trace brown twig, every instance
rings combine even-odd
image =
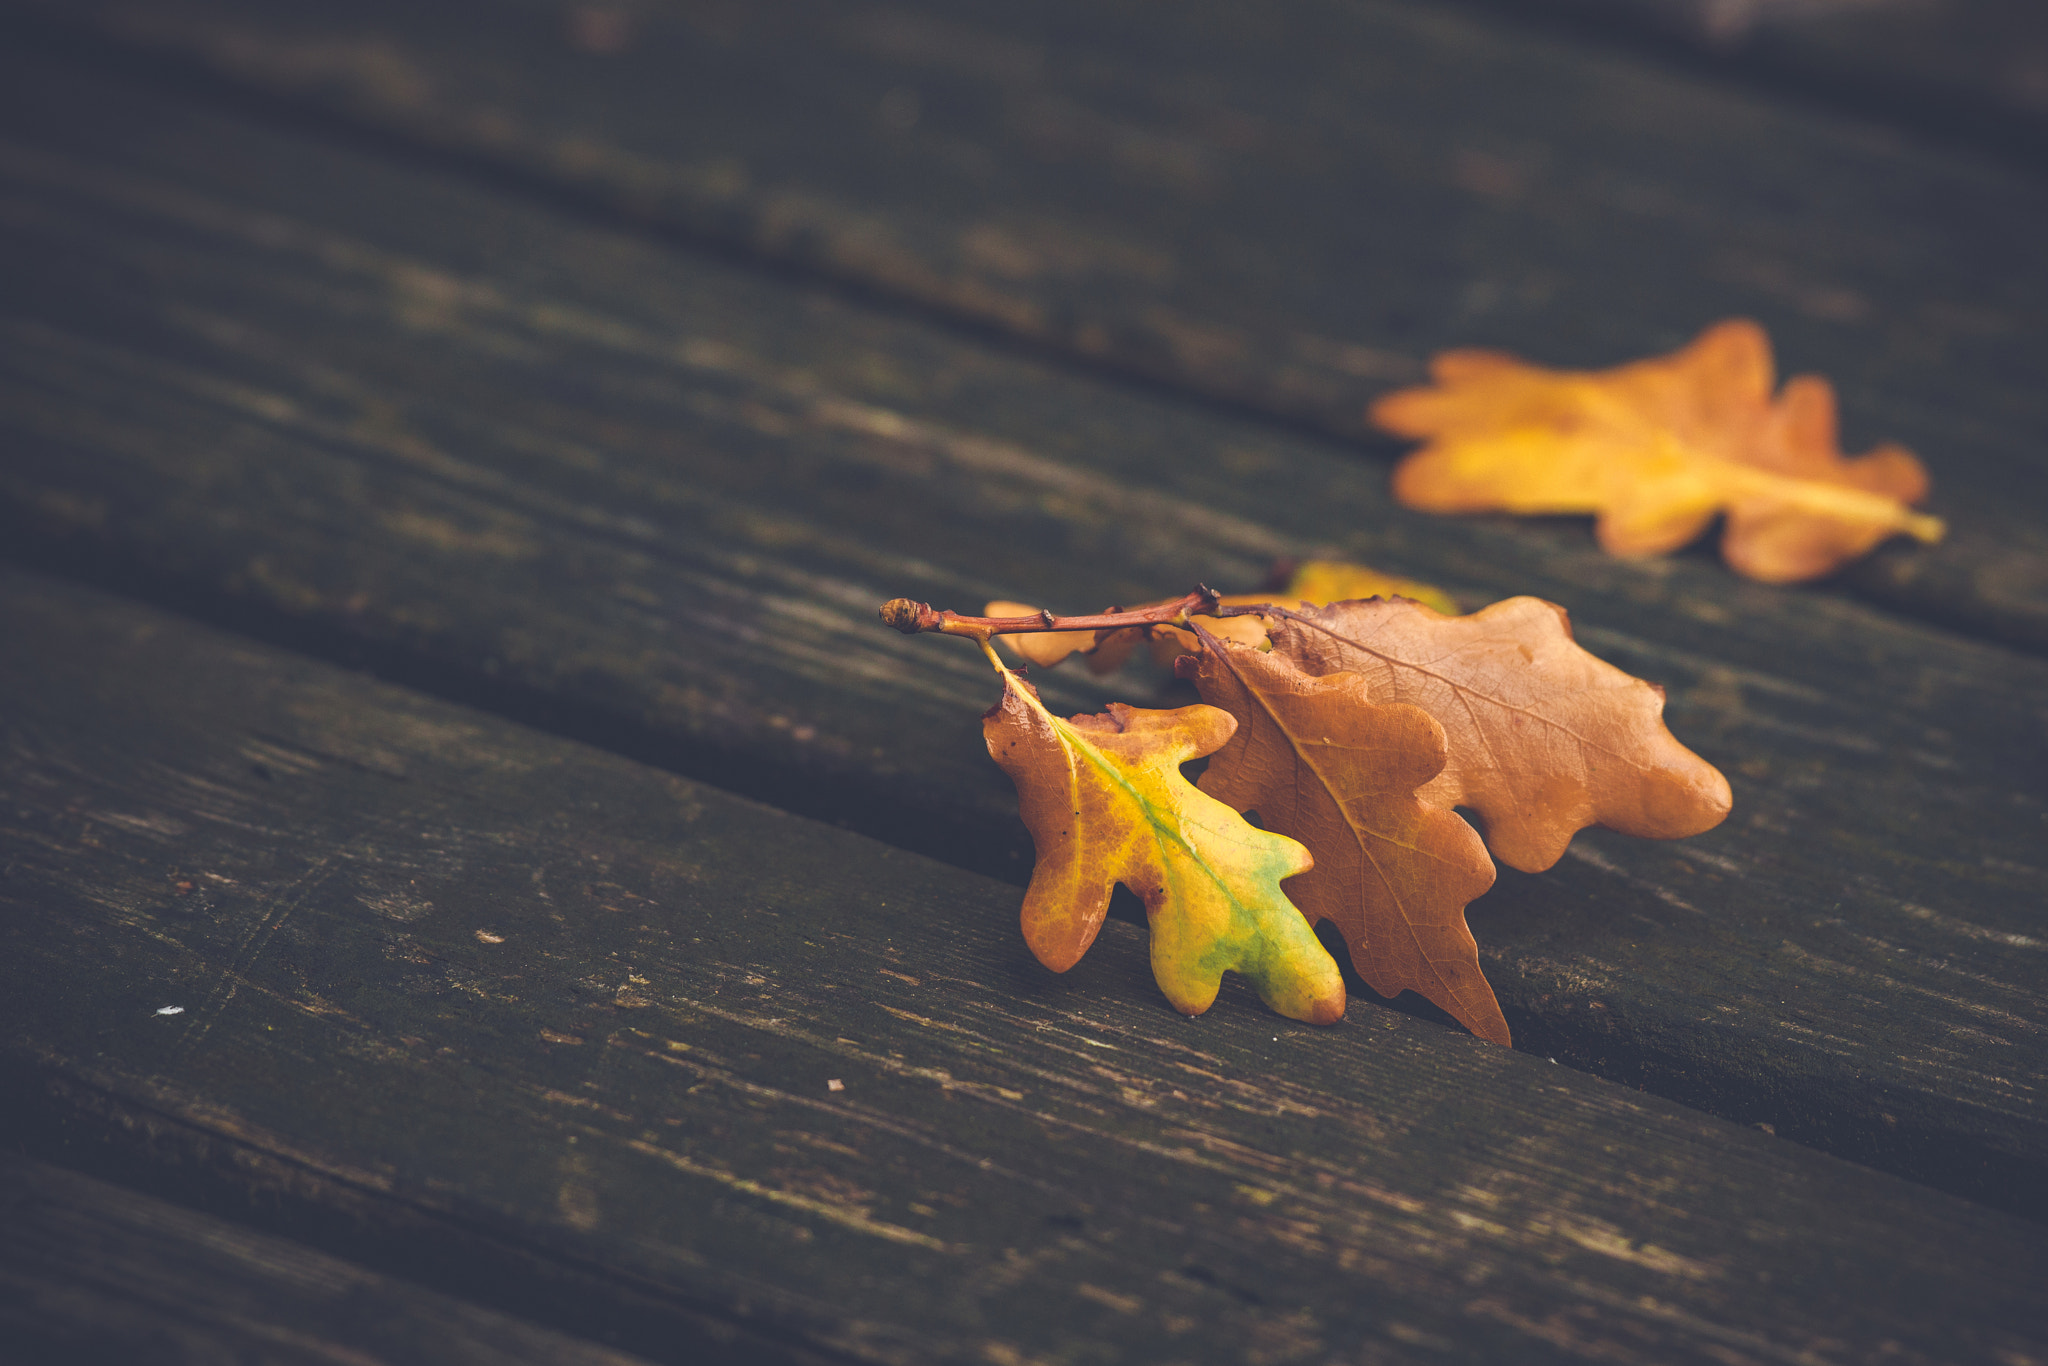
[[[967,616],[951,611],[935,611],[929,604],[901,598],[884,603],[878,611],[884,623],[905,634],[932,632],[969,636],[984,641],[991,636],[1066,631],[1095,631],[1176,623],[1195,612],[1208,616],[1245,614],[1259,609],[1221,607],[1218,594],[1204,585],[1199,586],[1179,600],[1124,612],[1115,607],[1096,615],[1061,617],[1044,608],[1037,614],[1002,618]]]

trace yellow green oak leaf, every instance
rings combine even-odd
[[[1170,1003],[1185,1014],[1201,1014],[1214,1002],[1225,970],[1242,973],[1268,1005],[1282,1015],[1317,1024],[1333,1023],[1344,1014],[1345,994],[1339,969],[1278,884],[1313,867],[1310,852],[1295,840],[1255,828],[1228,806],[1188,783],[1179,766],[1223,747],[1237,727],[1229,713],[1206,704],[1159,712],[1112,703],[1107,713],[1060,719],[1047,710],[1030,684],[1005,668],[1003,698],[982,718],[989,753],[1017,784],[1021,812],[1038,854],[1022,913],[1023,933],[1034,954],[1053,971],[1065,971],[1081,958],[1100,930],[1114,884],[1123,883],[1146,904],[1150,928],[1150,956],[1155,978]]]

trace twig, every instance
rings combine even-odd
[[[1167,624],[1184,624],[1190,612],[1210,616],[1249,614],[1261,610],[1255,607],[1240,608],[1222,607],[1218,594],[1202,584],[1179,600],[1127,611],[1113,607],[1097,615],[1060,617],[1045,608],[1035,614],[1002,618],[967,616],[949,610],[936,612],[929,604],[901,598],[883,604],[878,612],[885,624],[907,635],[928,632],[962,635],[984,641],[995,635],[1074,631],[1096,631]]]

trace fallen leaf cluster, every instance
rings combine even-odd
[[[1743,319],[1713,325],[1676,353],[1597,372],[1552,371],[1492,351],[1462,350],[1439,354],[1431,365],[1433,384],[1392,393],[1375,403],[1370,417],[1386,431],[1426,442],[1395,471],[1394,493],[1407,506],[1439,513],[1594,514],[1601,547],[1617,555],[1651,555],[1676,549],[1699,537],[1719,515],[1725,517],[1722,552],[1734,571],[1765,582],[1795,582],[1827,574],[1897,533],[1933,543],[1945,533],[1940,520],[1911,510],[1928,492],[1926,473],[1910,452],[1889,444],[1852,460],[1838,450],[1835,392],[1820,376],[1794,376],[1775,396],[1773,359],[1764,329]]]
[[[1726,779],[1670,736],[1662,721],[1662,691],[1599,660],[1576,644],[1562,608],[1524,596],[1461,617],[1404,597],[1355,597],[1319,605],[1302,592],[1237,603],[1202,589],[1181,600],[1081,619],[1028,609],[972,619],[898,599],[881,610],[895,628],[977,638],[1002,677],[1003,697],[983,718],[988,751],[1014,780],[1038,856],[1022,913],[1025,940],[1045,965],[1062,972],[1079,960],[1099,932],[1115,884],[1128,886],[1147,906],[1154,974],[1169,1002],[1190,1015],[1209,1008],[1225,971],[1241,972],[1276,1012],[1320,1024],[1342,1017],[1342,976],[1310,927],[1326,919],[1340,931],[1359,975],[1385,997],[1413,989],[1485,1039],[1508,1045],[1509,1029],[1480,965],[1464,907],[1493,884],[1495,859],[1529,873],[1554,865],[1578,830],[1596,824],[1651,839],[1690,836],[1717,825],[1731,806]],[[1168,641],[1203,703],[1163,712],[1112,704],[1105,714],[1058,719],[991,648],[998,637],[1040,661],[1121,646],[1126,653],[1145,635]],[[1195,786],[1180,765],[1207,755],[1211,761]],[[1456,812],[1476,813],[1484,838]]]

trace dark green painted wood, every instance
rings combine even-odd
[[[327,3],[310,0],[12,0],[9,9],[111,36],[134,52],[172,54],[243,87],[283,96],[696,240],[738,248],[1043,346],[1089,366],[1142,375],[1356,438],[1365,402],[1446,345],[1504,345],[1554,365],[1606,365],[1673,346],[1716,317],[1751,314],[1771,327],[1788,368],[1824,371],[1840,382],[1852,444],[1899,439],[1926,455],[1953,538],[1932,551],[1897,547],[1845,576],[1860,593],[1958,628],[2048,651],[2048,465],[2040,451],[2048,404],[2037,378],[2048,361],[2048,189],[2012,168],[1450,7],[1306,0],[1270,4],[961,0],[850,9],[824,0],[561,5],[554,0]],[[1366,477],[1382,478],[1391,446],[1375,443]]]
[[[15,1363],[147,1362],[153,1366],[322,1363],[505,1366],[629,1366],[640,1360],[436,1294],[272,1236],[11,1153],[0,1153],[0,1358]]]
[[[1198,1021],[1175,1016],[1150,989],[1139,929],[1113,923],[1084,964],[1058,978],[1032,964],[1015,935],[1015,889],[518,727],[54,581],[1,574],[0,1035],[17,1088],[0,1108],[11,1130],[70,1106],[74,1148],[149,1146],[149,1162],[287,1213],[331,1204],[371,1243],[385,1222],[418,1250],[489,1237],[531,1259],[598,1271],[591,1294],[687,1308],[872,1361],[1235,1360],[2008,1361],[2048,1350],[2042,1229],[1401,1015],[1367,1009],[1324,1031],[1277,1020],[1237,986]],[[623,1345],[678,1360],[694,1351],[674,1339]]]
[[[1825,596],[1738,584],[1699,556],[1645,570],[1598,557],[1572,531],[1405,516],[1329,446],[1142,397],[312,142],[260,132],[65,70],[15,68],[0,83],[13,131],[0,152],[0,251],[6,266],[0,511],[11,550],[547,725],[953,862],[1022,881],[1030,856],[1006,780],[983,756],[976,716],[994,695],[985,667],[961,642],[896,637],[874,623],[873,604],[898,592],[969,607],[998,594],[1085,609],[1206,580],[1249,585],[1271,555],[1336,550],[1448,584],[1472,603],[1529,590],[1570,606],[1585,642],[1620,665],[1669,685],[1675,732],[1730,774],[1737,814],[1721,831],[1673,846],[1586,834],[1558,870],[1504,881],[1471,915],[1522,1047],[2008,1209],[2045,1212],[2043,902],[2045,664]],[[1104,685],[1065,670],[1042,677],[1063,710],[1147,698],[1160,680],[1137,671]]]

